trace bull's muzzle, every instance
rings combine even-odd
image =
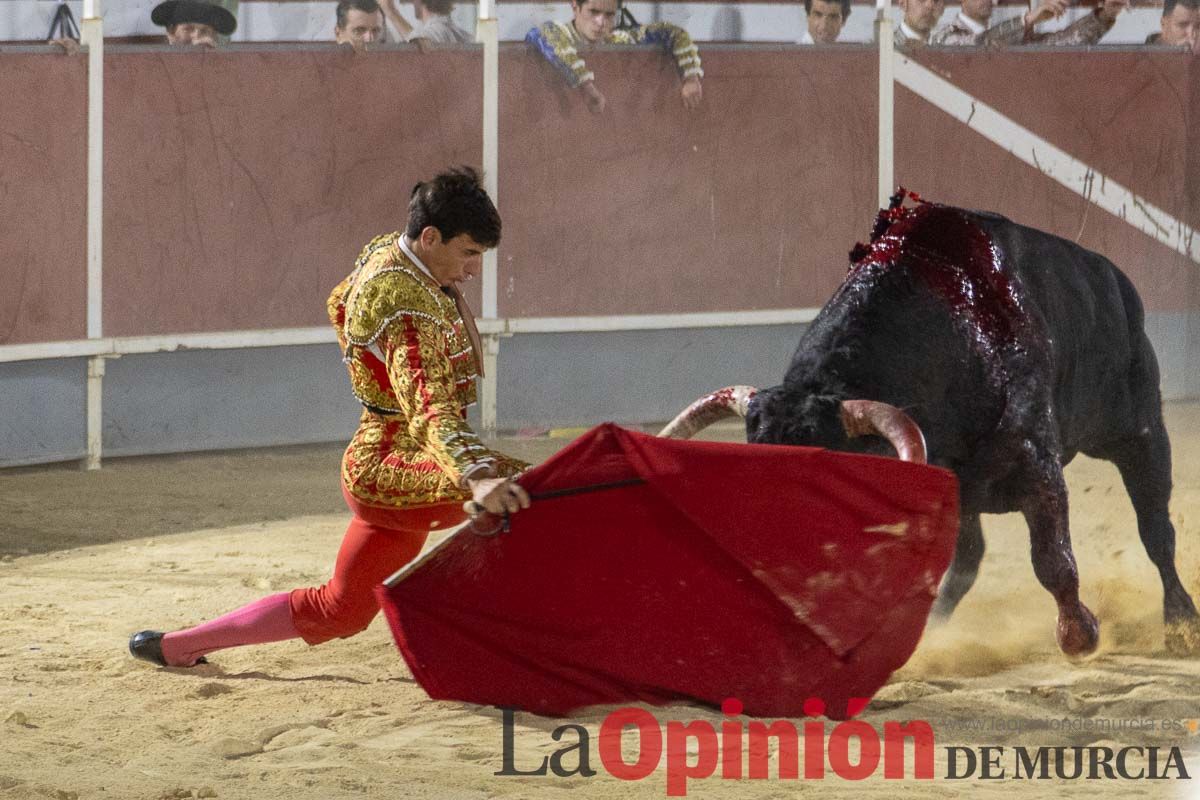
[[[841,401],[840,407],[842,424],[848,437],[853,438],[866,435],[878,435],[888,440],[901,460],[923,463],[927,462],[927,450],[923,434],[913,419],[899,408],[879,401],[854,399]],[[688,439],[710,425],[724,418],[737,417],[745,418],[751,401],[759,391],[755,387],[740,385],[726,387],[696,400],[670,422],[658,435],[667,438]]]

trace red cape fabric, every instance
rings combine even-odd
[[[433,698],[509,707],[557,717],[592,704],[697,702],[715,706],[733,696],[754,716],[802,716],[805,699],[821,698],[833,719],[858,713],[849,698],[868,698],[913,654],[937,589],[953,553],[958,526],[957,479],[947,470],[889,459],[808,448],[659,439],[609,424],[596,427],[519,480],[530,493],[641,478],[642,484],[539,501],[511,518],[511,531],[489,539],[464,529],[377,592],[398,646],[417,680]]]

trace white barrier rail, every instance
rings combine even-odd
[[[0,363],[67,358],[119,357],[125,355],[164,353],[191,350],[210,350],[329,344],[337,342],[333,330],[329,326],[130,337],[112,337],[56,342],[0,346]],[[578,333],[804,324],[813,320],[819,308],[734,312],[722,312],[658,315],[522,318],[502,319],[482,318],[477,321],[481,334],[490,337],[501,337],[519,334]]]
[[[128,337],[106,337],[69,341],[0,346],[0,363],[53,359],[88,358],[87,431],[86,465],[89,470],[99,468],[102,454],[100,403],[106,359],[124,356],[197,350],[214,350],[331,344],[336,343],[335,332],[328,326]],[[493,435],[497,428],[496,405],[497,367],[500,339],[519,334],[593,333],[606,332],[806,324],[816,317],[818,308],[652,315],[524,318],[479,318],[478,326],[484,340],[487,374],[480,386],[482,429]]]
[[[1200,239],[1192,228],[1113,179],[1108,177],[982,102],[922,65],[899,54],[895,58],[895,81],[1046,176],[1145,234],[1180,253],[1196,263],[1200,263]]]

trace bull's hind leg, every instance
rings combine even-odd
[[[1061,469],[1057,461],[1051,465],[1044,459],[1043,477],[1035,491],[1028,496],[1022,510],[1030,530],[1032,560],[1036,578],[1053,595],[1058,607],[1057,641],[1062,651],[1068,655],[1084,655],[1093,651],[1098,644],[1099,628],[1096,618],[1080,601],[1078,571],[1072,550],[1069,529],[1067,493]]]
[[[1175,531],[1169,516],[1168,506],[1172,488],[1170,443],[1159,412],[1154,421],[1137,436],[1108,448],[1105,457],[1110,458],[1118,467],[1136,513],[1139,535],[1150,558],[1159,572],[1164,592],[1164,620],[1166,624],[1166,646],[1171,652],[1180,654],[1200,652],[1200,620],[1192,600],[1180,581],[1175,564]]]
[[[985,547],[979,514],[962,516],[953,560],[943,581],[931,613],[935,622],[944,622],[948,620],[957,605],[975,582],[984,553]]]

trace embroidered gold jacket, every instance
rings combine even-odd
[[[588,44],[572,23],[547,22],[539,27],[533,28],[526,34],[525,41],[534,48],[560,72],[573,89],[595,78],[579,54],[579,49]],[[687,31],[671,23],[658,22],[629,29],[613,30],[602,42],[606,44],[635,45],[649,44],[658,46],[673,56],[680,76],[683,80],[704,75],[698,50]]]
[[[491,465],[499,476],[513,476],[527,465],[487,449],[466,423],[466,409],[476,400],[476,368],[471,344],[453,299],[443,293],[437,283],[407,257],[398,245],[400,232],[377,237],[364,248],[350,275],[335,287],[326,305],[348,368],[352,391],[365,408],[359,426],[342,460],[342,481],[350,493],[365,504],[388,507],[405,507],[468,499],[470,493],[459,486],[461,477],[482,465]]]

